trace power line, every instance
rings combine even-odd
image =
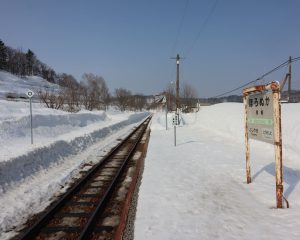
[[[256,79],[246,83],[241,86],[238,87],[231,90],[215,96],[211,98],[217,98],[228,94],[234,92],[247,86],[251,84],[261,80],[268,75],[278,70],[283,67],[287,66],[289,62],[289,60],[288,60],[274,68],[261,76],[260,77]],[[291,62],[294,62],[300,60],[300,57],[296,57],[298,58],[293,58]]]
[[[192,43],[185,56],[188,56],[191,51],[195,46],[201,35],[205,27],[209,21],[215,10],[217,6],[218,2],[218,0],[215,0],[215,1],[210,10],[209,13],[203,23],[199,30],[197,35],[196,36],[196,37]]]
[[[182,26],[185,18],[186,12],[189,2],[189,0],[186,0],[184,11],[182,17],[180,24],[178,28],[177,34],[174,45],[172,49],[171,55],[173,55],[174,51],[175,52],[178,42],[179,37],[181,32]]]

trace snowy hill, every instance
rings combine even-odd
[[[27,76],[23,78],[17,76],[5,71],[0,71],[0,99],[5,99],[8,93],[9,94],[15,96],[16,98],[25,97],[26,97],[25,93],[29,90],[31,90],[35,92],[36,93],[40,90],[58,91],[60,87],[56,84],[51,83],[40,77],[36,76]]]

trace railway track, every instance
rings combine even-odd
[[[30,227],[23,232],[17,239],[26,240],[38,239],[39,240],[46,239],[57,240],[62,239],[66,240],[81,239],[115,239],[114,234],[119,231],[118,226],[124,224],[122,218],[122,209],[124,206],[124,202],[129,201],[126,197],[137,170],[137,160],[141,152],[137,150],[141,141],[145,142],[144,135],[151,119],[151,115],[142,123],[125,139],[106,155],[103,160],[91,168],[86,175],[73,186]]]

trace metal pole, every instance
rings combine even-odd
[[[250,159],[250,153],[249,144],[248,129],[248,125],[247,121],[248,121],[247,115],[248,109],[248,103],[247,105],[248,99],[248,95],[244,94],[243,98],[245,115],[245,140],[246,158],[246,172],[247,184],[251,183],[251,176]]]
[[[280,94],[279,85],[277,90],[273,90],[273,95],[274,117],[274,133],[275,155],[275,162],[276,184],[276,198],[277,208],[282,208],[283,185],[283,181],[282,162],[282,144],[281,123],[281,111],[280,98]]]
[[[32,100],[30,97],[30,116],[31,122],[30,120],[31,124],[31,144],[33,144],[33,130],[32,115]]]
[[[166,130],[168,130],[167,118],[168,110],[167,103],[166,101],[165,108],[166,122]]]
[[[176,146],[176,125],[174,125],[174,146]]]

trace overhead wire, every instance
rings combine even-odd
[[[253,83],[255,83],[261,80],[268,75],[278,70],[283,67],[287,66],[289,62],[289,60],[286,61],[279,65],[274,68],[266,73],[260,76],[260,77],[256,79],[246,83],[229,91],[223,93],[215,96],[211,98],[218,98],[228,94],[234,92],[247,86]],[[291,62],[299,61],[300,59],[300,57],[296,57],[291,60]]]
[[[175,42],[172,49],[171,55],[173,55],[176,49],[178,43],[179,37],[180,36],[183,24],[186,14],[189,2],[189,0],[186,0],[184,9],[180,23],[178,28],[176,37]]]
[[[187,57],[193,49],[198,41],[202,33],[209,21],[215,11],[216,8],[219,0],[215,0],[215,1],[212,6],[206,18],[200,28],[195,38],[190,47],[186,52],[185,57]]]

